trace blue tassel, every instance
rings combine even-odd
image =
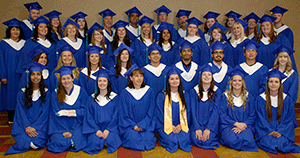
[[[186,36],[188,36],[188,24],[186,24]]]
[[[97,80],[96,78],[95,84],[95,88],[94,91],[96,95],[98,91],[97,88]]]
[[[180,27],[178,17],[177,20],[177,31],[178,31]]]
[[[130,22],[130,15],[128,15],[128,23],[131,23]],[[129,24],[129,25],[130,25],[131,24]]]
[[[159,13],[157,13],[157,25],[159,25]]]
[[[148,64],[148,48],[146,48],[146,64]]]
[[[58,86],[58,77],[57,77],[55,82],[56,86],[57,89]]]
[[[258,27],[257,32],[258,35],[259,33],[259,22],[257,22]]]
[[[88,63],[89,59],[88,61],[89,56],[87,51],[86,53],[86,66],[88,69]]]
[[[164,86],[163,91],[167,90],[166,89],[166,74],[164,77]]]
[[[117,63],[117,56],[115,56],[115,66]]]
[[[102,16],[102,27],[104,27],[104,23],[103,18]]]
[[[26,87],[29,88],[29,72],[30,71],[26,70],[26,80],[27,82]]]
[[[139,24],[137,27],[137,37],[140,37],[139,28]]]
[[[31,23],[31,7],[30,5],[29,12],[29,20]]]

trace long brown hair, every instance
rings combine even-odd
[[[112,49],[113,51],[118,48],[119,40],[120,40],[118,35],[117,32],[118,31],[119,27],[116,31],[116,33],[115,33],[113,41],[111,43]],[[124,28],[126,33],[126,34],[124,38],[123,43],[129,47],[130,47],[131,43],[131,42],[129,38],[128,32],[126,28]]]
[[[257,24],[256,26],[254,29],[254,37],[257,37],[258,35],[258,26]],[[249,28],[250,27],[247,27],[245,36],[249,37],[248,36],[250,35]],[[256,23],[256,24],[258,23],[257,22],[255,19]],[[248,19],[247,23],[249,21]]]
[[[209,101],[215,101],[214,95],[216,95],[216,92],[214,90],[215,82],[213,77],[212,75],[212,80],[210,84],[210,88],[209,88],[207,96],[208,96]],[[201,74],[199,85],[198,84],[199,88],[198,97],[198,102],[200,102],[200,101],[203,97],[203,85],[202,76]]]
[[[207,26],[207,20],[209,19],[207,19],[204,24],[204,33],[207,33],[209,29]],[[213,18],[215,21],[216,22],[218,22],[218,20]]]
[[[62,104],[64,103],[66,96],[66,91],[61,82],[61,77],[59,77],[58,82],[57,96],[58,100],[59,103]],[[74,76],[72,75],[71,76],[74,80]]]
[[[98,31],[101,35],[102,33],[103,38],[100,42],[100,47],[104,49],[103,52],[104,50],[104,54],[107,54],[107,50],[105,46],[105,37],[102,29],[96,29],[93,33],[91,39],[91,41],[92,45],[96,45],[94,35],[95,35],[95,31]]]
[[[61,38],[62,36],[62,29],[61,31],[62,26],[60,18],[58,18],[59,22],[58,29],[57,27],[57,32],[60,36]],[[52,22],[53,19],[51,19],[49,24],[49,28],[50,27],[52,32],[53,32],[56,37],[57,37],[57,35],[54,29],[54,25],[53,27]]]
[[[91,68],[90,55],[88,57],[88,69],[87,67],[88,71],[88,73],[87,82],[90,78],[91,72]],[[99,70],[102,69],[102,59],[100,54],[97,55],[99,55],[99,59],[98,66]]]
[[[282,114],[283,102],[283,86],[280,80],[280,86],[278,90],[278,101],[277,114],[277,118],[276,118],[279,123],[280,123]],[[271,103],[270,94],[269,83],[269,79],[267,83],[266,94],[266,110],[269,123],[271,120],[272,122],[272,112]]]
[[[215,40],[212,36],[212,32],[216,29],[218,32],[219,33],[221,34],[220,42],[224,43],[222,42],[224,42],[223,37],[223,33],[221,29],[219,28],[214,28],[211,33],[211,40],[209,41],[209,45],[210,45],[215,42]]]
[[[180,98],[182,102],[182,104],[184,108],[182,110],[186,109],[186,101],[185,99],[182,81],[179,75],[178,75],[180,82],[179,86],[178,87],[178,93]],[[169,76],[166,81],[166,90],[164,91],[166,95],[167,94],[169,98],[169,101],[171,101],[171,92],[169,80],[170,76]]]
[[[271,30],[269,34],[270,39],[269,42],[275,43],[275,42],[277,38],[277,34],[276,36],[275,31],[273,27],[273,23],[271,23]],[[261,43],[260,42],[263,36],[262,28],[262,24],[261,24],[259,29],[259,33],[256,40],[257,43]]]
[[[117,62],[115,68],[116,74],[114,75],[118,78],[121,73],[122,65],[121,60],[120,58],[123,51],[125,50],[129,51],[127,49],[124,49],[120,50],[120,51],[117,57]],[[128,51],[129,56],[129,60],[127,62],[126,68],[127,70],[132,67],[131,58],[131,56],[129,52]]]
[[[42,53],[40,53],[35,56],[32,60],[32,62],[38,62],[38,61],[40,57],[44,52]],[[47,66],[49,62],[48,56],[45,52],[46,56],[47,62],[45,66]]]

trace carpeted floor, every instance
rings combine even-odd
[[[135,158],[149,158],[147,157],[156,158],[191,158],[195,157],[196,158],[208,157],[212,158],[216,157],[225,158],[255,158],[253,157],[267,158],[271,157],[278,158],[291,158],[300,157],[300,153],[296,154],[289,153],[287,154],[279,153],[278,155],[265,152],[259,149],[259,152],[252,152],[238,151],[225,147],[221,145],[217,150],[205,150],[197,147],[193,147],[192,151],[189,153],[179,149],[178,151],[172,154],[159,145],[158,141],[154,150],[142,152],[143,151],[132,151],[128,149],[121,147],[114,153],[110,154],[107,154],[107,150],[105,149],[101,151],[96,155],[90,155],[82,151],[78,152],[71,152],[67,151],[59,154],[54,154],[47,151],[44,148],[40,150],[30,150],[27,152],[19,154],[4,156],[4,154],[13,143],[14,145],[14,140],[11,136],[11,128],[6,125],[7,119],[7,112],[0,112],[0,157],[4,157],[11,158],[9,157],[18,158],[78,158],[96,157],[115,158],[124,158],[128,157]],[[295,138],[296,144],[300,145],[300,108],[297,107],[296,110],[298,126],[295,130],[296,136]]]

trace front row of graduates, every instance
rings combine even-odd
[[[109,154],[116,151],[121,145],[132,150],[150,150],[155,147],[156,139],[153,132],[158,131],[160,144],[170,152],[176,152],[179,146],[182,150],[190,152],[193,145],[206,149],[214,149],[219,146],[219,136],[221,144],[237,150],[250,151],[258,151],[257,145],[262,149],[271,153],[284,152],[300,152],[300,147],[293,144],[295,135],[294,128],[298,127],[294,122],[296,118],[293,103],[289,96],[283,93],[283,86],[280,81],[285,77],[281,72],[275,69],[265,74],[268,80],[266,92],[261,94],[256,100],[247,91],[244,79],[245,73],[239,69],[235,69],[229,72],[230,80],[228,89],[223,95],[215,85],[210,65],[201,68],[200,77],[200,83],[189,92],[184,92],[179,70],[173,67],[164,73],[166,89],[158,94],[156,100],[153,90],[144,81],[144,72],[134,64],[125,75],[129,77],[128,86],[121,92],[120,96],[112,92],[111,73],[105,69],[101,69],[93,75],[97,76],[94,95],[88,96],[84,89],[77,85],[73,84],[74,79],[72,70],[76,67],[68,66],[63,66],[56,71],[59,75],[58,88],[51,95],[45,85],[42,75],[43,65],[35,62],[27,67],[28,83],[18,94],[18,101],[12,135],[16,142],[5,154],[12,154],[24,152],[30,149],[39,149],[47,146],[47,150],[54,153],[62,152],[67,150],[74,151],[82,150],[90,154],[96,154],[106,145]]]

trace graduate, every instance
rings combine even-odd
[[[44,148],[48,139],[48,121],[50,102],[50,92],[46,87],[43,81],[42,70],[46,67],[36,62],[35,62],[26,66],[28,78],[29,78],[27,85],[18,92],[16,109],[12,131],[11,135],[14,136],[15,144],[11,146],[5,154],[16,154],[28,151],[30,148],[35,149],[39,149]]]
[[[159,52],[162,52],[162,48],[158,45],[155,43],[153,43],[153,44],[149,46],[148,55],[149,61],[150,59],[150,64],[148,64],[144,67],[142,69],[144,73],[144,80],[148,86],[149,86],[153,89],[155,97],[160,91],[162,91],[164,87],[164,72],[168,70],[168,67],[164,64],[160,62],[162,57],[161,53]]]
[[[225,36],[224,32],[226,29],[226,27],[221,24],[217,22],[215,22],[209,29],[208,31],[210,35],[209,34],[210,38],[210,41],[209,39],[208,46],[209,46],[213,43],[218,40],[219,41],[223,43],[227,43],[226,40],[226,34]]]
[[[63,37],[57,44],[56,48],[60,48],[61,46],[66,44],[74,49],[74,51],[72,52],[75,58],[77,65],[79,68],[83,68],[86,64],[85,51],[86,46],[85,42],[81,39],[79,37],[79,31],[78,29],[80,26],[72,20],[68,18],[64,24],[62,28],[63,32],[64,39]]]
[[[255,126],[256,130],[255,137],[258,147],[265,151],[276,154],[278,154],[278,151],[285,153],[300,153],[300,148],[298,145],[294,144],[295,140],[295,133],[294,129],[298,126],[295,123],[296,118],[294,106],[293,102],[289,95],[285,94],[283,91],[284,87],[281,82],[286,76],[279,71],[278,69],[274,69],[266,74],[268,79],[267,84],[267,88],[266,92],[261,94],[257,99],[256,105],[256,109],[257,117]]]
[[[244,77],[244,80],[246,84],[247,90],[252,96],[256,98],[259,94],[263,92],[265,88],[263,83],[265,79],[263,76],[264,74],[268,72],[268,68],[264,65],[259,62],[256,62],[256,58],[257,54],[258,54],[257,50],[259,46],[259,44],[251,40],[250,40],[245,44],[244,55],[247,61],[236,66],[248,74],[248,75]],[[259,53],[263,53],[264,52],[259,52]]]
[[[182,39],[184,37],[187,35],[187,25],[186,20],[188,20],[190,15],[192,11],[180,9],[177,13],[176,15],[177,21],[177,29],[178,33]]]
[[[258,152],[258,149],[254,139],[254,125],[256,117],[255,110],[255,98],[247,91],[245,82],[243,78],[247,75],[245,72],[239,69],[234,69],[228,73],[231,78],[229,82],[229,88],[222,96],[220,100],[219,106],[220,112],[220,135],[221,133],[220,142],[221,144],[236,150],[245,151],[249,151]]]
[[[130,41],[127,29],[125,28],[128,23],[122,20],[120,20],[113,25],[112,26],[116,31],[113,41],[112,41],[110,46],[112,47],[107,49],[110,49],[112,53],[118,48],[121,43],[123,43],[129,47],[130,47],[132,42]],[[113,58],[113,54],[111,54],[111,58]]]
[[[212,72],[212,68],[207,64],[202,67],[199,71],[200,75],[201,75],[199,84],[192,89],[189,93],[191,102],[191,119],[192,117],[191,126],[191,138],[192,144],[201,148],[206,149],[217,149],[214,147],[219,147],[219,140],[218,136],[219,132],[219,111],[218,102],[221,97],[222,93],[220,89],[215,85],[215,83]]]
[[[210,33],[213,33],[208,30],[216,23],[214,22],[218,22],[217,17],[221,14],[214,12],[210,11],[208,12],[202,17],[206,19],[206,20],[204,24],[204,37],[206,42],[209,43],[209,40],[210,42],[212,38],[212,34]]]
[[[114,74],[106,69],[101,69],[92,75],[97,76],[97,80],[95,89],[95,93],[91,95],[88,99],[86,107],[86,113],[83,124],[83,134],[87,134],[87,146],[82,150],[92,155],[93,154],[98,154],[103,148],[105,144],[107,147],[107,153],[112,153],[116,151],[122,143],[119,135],[118,128],[118,120],[117,120],[119,97],[116,93],[112,92],[111,78]]]
[[[233,30],[233,24],[235,23],[235,19],[238,18],[240,18],[242,15],[233,11],[230,11],[226,14],[225,15],[227,18],[225,24],[226,28],[227,26],[226,39],[230,40]]]
[[[104,68],[102,65],[102,59],[101,61],[100,51],[104,51],[103,50],[101,47],[95,46],[89,46],[86,51],[87,53],[87,55],[86,55],[88,59],[87,67],[83,68],[80,72],[79,77],[79,84],[81,88],[85,89],[86,93],[87,91],[88,96],[92,95],[94,92],[96,80],[97,77],[93,75],[94,73],[103,68]]]
[[[245,36],[249,39],[252,40],[250,39],[254,39],[253,38],[258,36],[258,24],[260,20],[260,18],[253,12],[251,13],[242,19],[247,22],[248,22],[248,26],[246,30]]]
[[[86,135],[82,133],[82,129],[83,121],[85,114],[86,101],[88,96],[85,90],[79,86],[73,84],[74,80],[73,71],[76,67],[70,66],[63,66],[59,69],[55,71],[60,74],[59,82],[56,91],[52,93],[51,100],[51,105],[49,117],[49,128],[48,133],[50,136],[47,143],[47,150],[53,153],[60,153],[68,150],[76,152],[82,150],[86,145]]]
[[[166,76],[166,89],[158,94],[156,98],[156,118],[157,120],[156,125],[156,129],[160,137],[159,141],[161,145],[168,151],[172,153],[176,152],[178,149],[178,145],[183,151],[189,152],[192,150],[192,146],[190,138],[190,131],[189,131],[191,115],[190,112],[191,111],[190,106],[190,102],[188,93],[184,93],[183,86],[182,82],[179,75],[181,72],[174,65],[163,75]]]
[[[51,29],[52,35],[52,39],[57,43],[60,39],[61,41],[62,35],[62,31],[61,29],[62,25],[59,15],[63,14],[62,13],[55,10],[54,10],[50,12],[44,15],[44,16],[48,17],[49,21],[50,21],[49,26]]]
[[[115,66],[110,68],[110,71],[116,76],[112,77],[112,85],[116,93],[119,94],[127,87],[127,83],[128,79],[126,78],[125,73],[132,67],[131,56],[134,50],[122,43],[121,43],[119,47],[115,50],[114,55],[116,57],[116,61],[117,61]]]
[[[27,3],[23,5],[27,8],[28,11],[29,19],[26,19],[22,21],[24,25],[22,25],[22,28],[24,32],[24,39],[26,40],[31,38],[32,36],[33,30],[35,26],[34,25],[33,26],[31,22],[35,20],[39,17],[40,17],[40,9],[42,9],[41,5],[37,2],[30,2],[32,3]]]
[[[142,15],[143,15],[138,9],[137,7],[134,7],[130,9],[125,12],[125,13],[128,17],[128,21],[129,23],[130,24],[126,25],[126,28],[128,32],[129,38],[132,42],[142,34],[140,34],[141,30],[141,26],[136,23],[139,21],[139,17]]]
[[[137,151],[139,150],[144,151],[153,149],[155,147],[156,139],[154,136],[155,122],[155,110],[154,112],[155,104],[155,96],[152,89],[148,86],[146,84],[143,79],[144,77],[144,72],[135,65],[133,65],[124,75],[129,78],[128,85],[121,93],[120,95],[118,123],[119,127],[120,135],[122,142],[122,146],[131,150]]]
[[[86,47],[89,43],[88,34],[87,36],[88,27],[86,19],[85,19],[88,15],[80,11],[79,12],[71,16],[70,18],[75,20],[75,22],[79,25],[78,30],[79,34],[79,38],[81,38],[86,45]]]
[[[180,72],[181,81],[182,79],[183,89],[188,92],[189,91],[195,86],[197,85],[199,79],[198,78],[197,72],[198,68],[198,64],[197,64],[191,60],[191,59],[194,54],[194,52],[192,51],[194,47],[194,45],[190,43],[191,42],[185,40],[178,46],[181,48],[180,51],[180,55],[182,59],[182,60],[176,63],[175,66],[177,68],[183,72],[181,74]]]
[[[185,21],[189,24],[188,25],[187,32],[188,30],[187,36],[183,38],[185,40],[189,42],[194,46],[192,51],[193,51],[192,61],[201,66],[209,62],[210,61],[209,52],[207,46],[207,42],[206,44],[205,39],[201,38],[198,31],[199,29],[198,30],[199,25],[203,24],[202,22],[194,17],[191,18]]]
[[[157,24],[152,26],[152,30],[153,38],[157,41],[158,41],[159,35],[160,32],[157,30],[161,22],[166,22],[168,21],[168,17],[169,13],[173,12],[165,6],[163,4],[162,6],[158,8],[154,11],[157,15]],[[176,42],[180,39],[180,36],[176,29],[174,27],[171,29],[172,39],[172,40]]]
[[[2,99],[0,111],[8,110],[8,125],[12,125],[14,117],[14,112],[16,104],[18,90],[18,85],[21,75],[16,73],[17,67],[22,50],[25,42],[21,25],[22,25],[22,22],[14,18],[2,23],[7,26],[6,33],[6,38],[0,41],[0,60],[1,66],[0,70],[1,74],[1,92],[3,96],[3,101]]]
[[[106,9],[98,13],[101,17],[102,15],[102,25],[104,28],[103,32],[104,32],[105,39],[105,43],[108,44],[112,42],[114,38],[115,31],[116,30],[112,29],[113,21],[113,16],[117,15],[112,11],[110,9]]]
[[[149,63],[148,56],[148,47],[156,40],[151,36],[153,36],[151,32],[151,25],[154,21],[154,20],[146,16],[143,16],[138,22],[138,23],[141,27],[141,36],[136,39],[132,44],[131,47],[134,51],[132,55],[132,62],[136,64],[140,67],[142,67],[148,64]]]
[[[281,34],[285,35],[289,41],[290,44],[292,49],[294,48],[294,36],[292,31],[287,25],[283,24],[282,20],[283,18],[284,13],[288,11],[288,10],[279,6],[275,6],[274,8],[269,11],[272,12],[272,17],[273,15],[276,19],[277,18],[274,22],[274,30],[278,35]]]

